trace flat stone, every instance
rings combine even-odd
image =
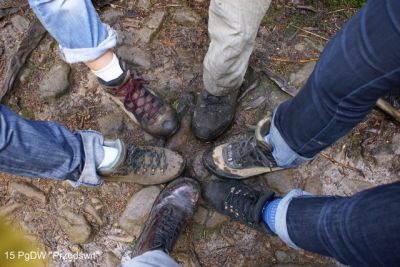
[[[121,228],[130,234],[136,237],[139,236],[146,221],[150,212],[154,202],[160,192],[160,188],[156,186],[150,186],[144,188],[132,196],[127,205],[119,220],[119,224]]]
[[[124,13],[121,11],[113,9],[109,9],[103,13],[104,15],[104,21],[110,25],[111,26],[118,22],[123,15]]]
[[[21,33],[26,31],[29,27],[30,21],[24,17],[19,15],[15,15],[11,20],[12,25],[16,28],[17,31],[21,32]]]
[[[194,214],[193,219],[197,224],[204,225],[206,223],[208,216],[208,210],[201,206],[199,206]]]
[[[66,93],[70,85],[69,80],[70,66],[65,63],[61,63],[61,64],[53,66],[40,83],[39,86],[39,96],[46,99],[51,98],[56,98]]]
[[[203,158],[204,151],[201,151],[196,154],[192,164],[191,173],[192,175],[198,179],[203,180],[207,178],[211,175],[209,171],[206,168],[203,163],[202,156]]]
[[[310,63],[306,63],[297,73],[292,73],[290,76],[290,82],[293,86],[298,87],[299,87],[305,83],[306,82],[313,71],[316,64],[316,62],[308,62]]]
[[[303,52],[305,49],[306,45],[303,43],[299,43],[295,45],[294,49],[300,52]]]
[[[144,68],[145,69],[146,69],[150,68],[151,64],[151,57],[149,53],[144,50],[137,47],[129,46],[122,46],[118,48],[118,55],[124,60]]]
[[[66,207],[60,211],[59,217],[56,218],[61,228],[67,235],[71,241],[78,244],[82,244],[86,242],[89,238],[91,233],[91,227],[83,215],[75,213],[68,209]]]
[[[196,13],[192,10],[187,8],[182,8],[184,9],[179,9],[175,11],[174,20],[179,24],[185,25],[185,26],[189,24],[197,24],[201,21],[201,17]]]
[[[123,123],[123,116],[119,114],[115,113],[112,113],[101,117],[97,119],[97,124],[98,122],[100,132],[102,132],[105,136],[110,137],[117,137],[117,136],[123,129],[124,124]]]
[[[105,267],[116,267],[120,265],[121,261],[113,252],[109,251],[105,253],[103,257],[104,257],[104,259]]]
[[[278,250],[278,251],[275,252],[275,256],[279,262],[284,263],[292,262],[294,260],[294,256],[291,254],[289,254],[283,251]]]
[[[39,189],[36,187],[35,186],[24,183],[22,183],[12,182],[10,185],[11,189],[12,189],[21,194],[29,198],[35,199],[36,200],[44,204],[46,203],[46,197],[44,193]]]
[[[267,183],[271,189],[272,189],[279,192],[280,193],[285,194],[297,187],[297,183],[296,182],[293,178],[294,177],[293,172],[293,170],[289,169],[280,171],[268,173],[264,175],[264,177]]]
[[[205,226],[208,228],[213,228],[229,220],[229,217],[226,216],[219,213],[215,211],[213,211],[207,221]]]
[[[158,32],[161,28],[162,24],[166,17],[166,12],[164,11],[156,11],[148,17],[148,18],[144,24],[144,27],[138,31],[139,38],[142,42],[146,43],[150,43],[154,37]]]
[[[400,155],[400,134],[395,134],[392,139],[392,144],[391,142],[392,149],[394,153],[394,154],[399,155]]]

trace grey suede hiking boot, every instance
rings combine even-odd
[[[272,147],[264,141],[264,136],[268,133],[271,120],[270,117],[266,117],[258,123],[253,137],[246,139],[223,144],[209,149],[203,155],[203,161],[208,170],[218,176],[234,179],[241,179],[281,169],[277,164],[272,155]]]
[[[208,202],[219,212],[230,217],[231,218],[246,224],[264,233],[273,233],[262,219],[262,212],[265,204],[274,199],[274,192],[267,190],[263,192],[255,190],[241,182],[230,180],[215,180],[206,184],[203,189],[203,198]]]
[[[170,254],[181,231],[188,220],[190,220],[194,213],[200,194],[200,186],[194,179],[188,178],[179,178],[167,185],[167,186],[160,194],[155,201],[145,226],[135,245],[134,252],[134,256],[140,255],[151,250],[161,250],[169,254]]]
[[[143,146],[137,146],[130,144],[125,146],[121,140],[116,140],[114,141],[105,141],[103,145],[117,148],[120,153],[117,158],[111,166],[107,168],[100,168],[96,171],[103,177],[105,181],[126,182],[131,182],[144,185],[151,185],[165,183],[179,176],[182,172],[185,166],[185,161],[181,155],[171,150],[159,147]]]
[[[175,110],[162,99],[153,92],[145,87],[146,82],[142,79],[134,77],[126,67],[124,63],[120,62],[121,67],[125,72],[118,78],[109,82],[98,79],[103,88],[108,92],[116,103],[123,108],[127,115],[145,131],[152,135],[160,137],[167,137],[175,133],[179,127],[179,122]]]
[[[203,90],[202,94],[198,97],[194,112],[192,123],[192,129],[195,136],[199,139],[205,141],[209,141],[214,139],[224,133],[231,124],[234,118],[237,102],[238,90],[226,96],[216,96],[212,95],[205,90]]]

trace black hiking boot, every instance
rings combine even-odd
[[[223,134],[232,123],[235,113],[238,90],[226,96],[216,96],[212,95],[205,90],[203,90],[202,94],[198,97],[194,112],[192,124],[192,129],[195,136],[199,139],[205,141],[210,141]]]
[[[274,192],[268,190],[263,192],[257,191],[241,182],[232,180],[215,180],[206,184],[203,190],[203,198],[210,203],[217,211],[234,219],[250,226],[264,233],[273,233],[262,219],[262,211],[265,204],[274,199]]]
[[[277,164],[272,155],[272,148],[269,144],[265,142],[264,137],[269,130],[270,122],[270,117],[266,117],[258,123],[255,132],[255,136],[250,138],[223,144],[209,149],[203,154],[203,161],[206,167],[213,173],[218,176],[234,179],[241,179],[269,172],[275,171],[281,169]]]
[[[193,216],[200,194],[200,189],[199,185],[194,179],[188,178],[179,178],[168,185],[160,194],[155,201],[148,219],[142,232],[135,245],[134,252],[135,257],[151,250],[161,250],[169,254],[170,254],[181,231],[188,220]]]

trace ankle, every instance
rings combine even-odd
[[[100,64],[95,64],[91,66],[94,66],[91,70],[97,77],[106,83],[116,80],[123,76],[124,72],[123,68],[121,67],[120,62],[118,58],[115,54],[111,52],[111,55],[107,56],[107,61],[105,60]]]

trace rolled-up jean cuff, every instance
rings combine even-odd
[[[69,180],[72,186],[76,187],[81,185],[90,186],[97,186],[102,184],[102,179],[98,176],[97,171],[97,167],[100,163],[104,156],[104,151],[102,146],[104,142],[104,138],[102,134],[98,132],[94,131],[86,130],[88,131],[79,131],[78,133],[81,137],[85,156],[85,160],[83,169],[79,178],[77,181],[73,181]]]
[[[299,189],[293,189],[281,200],[277,208],[276,214],[275,217],[275,226],[276,232],[280,239],[284,242],[289,246],[295,249],[299,249],[299,247],[293,243],[293,242],[290,238],[288,231],[287,224],[287,213],[289,205],[292,199],[297,197],[304,196],[310,196],[311,194],[307,192],[303,191]]]
[[[115,47],[117,43],[117,35],[115,31],[107,24],[103,24],[107,29],[108,35],[106,39],[100,43],[97,47],[89,48],[67,48],[60,46],[61,54],[64,60],[68,63],[73,64],[71,63],[84,62],[91,61],[96,59],[102,55],[107,51]]]
[[[270,128],[269,132],[265,138],[266,142],[272,146],[273,148],[272,154],[279,167],[288,168],[293,168],[303,163],[313,159],[314,158],[307,158],[300,155],[290,148],[290,147],[283,138],[279,131],[275,125],[275,119],[276,109],[275,109]]]

